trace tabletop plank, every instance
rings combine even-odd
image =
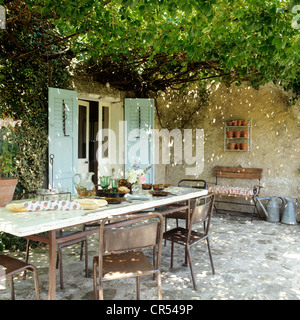
[[[21,237],[48,231],[61,229],[95,221],[111,216],[136,212],[173,203],[177,201],[182,201],[201,196],[207,194],[207,190],[196,189],[192,188],[185,188],[171,187],[167,189],[171,194],[165,197],[153,197],[149,200],[144,201],[140,200],[134,200],[130,203],[125,201],[120,204],[113,204],[93,210],[54,211],[24,212],[16,213],[9,211],[3,207],[0,210],[0,231],[12,234]]]

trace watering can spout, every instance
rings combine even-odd
[[[268,218],[268,213],[261,201],[264,200],[269,200],[269,198],[257,198],[258,201],[260,205],[263,210],[263,211],[267,218]]]

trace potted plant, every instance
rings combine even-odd
[[[12,201],[14,193],[18,180],[14,177],[15,169],[15,159],[18,150],[15,139],[15,128],[17,125],[21,125],[21,120],[14,121],[13,119],[9,118],[0,118],[0,207],[4,206]]]

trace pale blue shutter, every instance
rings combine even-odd
[[[155,160],[154,151],[154,99],[125,99],[125,120],[126,124],[125,137],[125,172],[131,169],[133,164],[136,163],[143,169],[147,168],[150,164],[153,167],[146,173],[146,183],[154,183],[154,158]]]
[[[48,150],[49,160],[53,157],[53,163],[49,162],[49,187],[57,188],[59,187],[66,188],[74,194],[75,190],[72,179],[73,175],[77,173],[78,163],[78,109],[77,92],[73,91],[55,88],[49,88],[48,94],[49,122],[49,146]]]

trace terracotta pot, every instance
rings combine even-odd
[[[234,124],[232,125],[237,126],[237,122],[238,124],[237,120],[233,120],[233,122]]]
[[[248,143],[241,143],[241,149],[244,150],[248,150]]]
[[[239,143],[236,144],[236,149],[239,150],[241,149],[241,144]]]
[[[242,122],[242,126],[247,126],[248,125],[248,121],[247,120],[243,120]]]
[[[229,121],[228,123],[227,121],[227,126],[232,126],[233,125],[233,121]]]
[[[241,126],[242,124],[242,120],[237,120],[237,126]]]
[[[236,131],[235,130],[234,135],[236,138],[240,138],[241,136],[241,131]]]
[[[228,143],[228,147],[230,150],[234,150],[236,146],[236,143]]]
[[[246,138],[248,138],[249,134],[249,132],[247,131],[242,131],[242,136]]]
[[[227,136],[228,138],[232,138],[233,136],[233,131],[227,131]]]
[[[12,202],[13,197],[16,185],[17,185],[18,180],[16,179],[0,179],[0,207],[3,207]]]

